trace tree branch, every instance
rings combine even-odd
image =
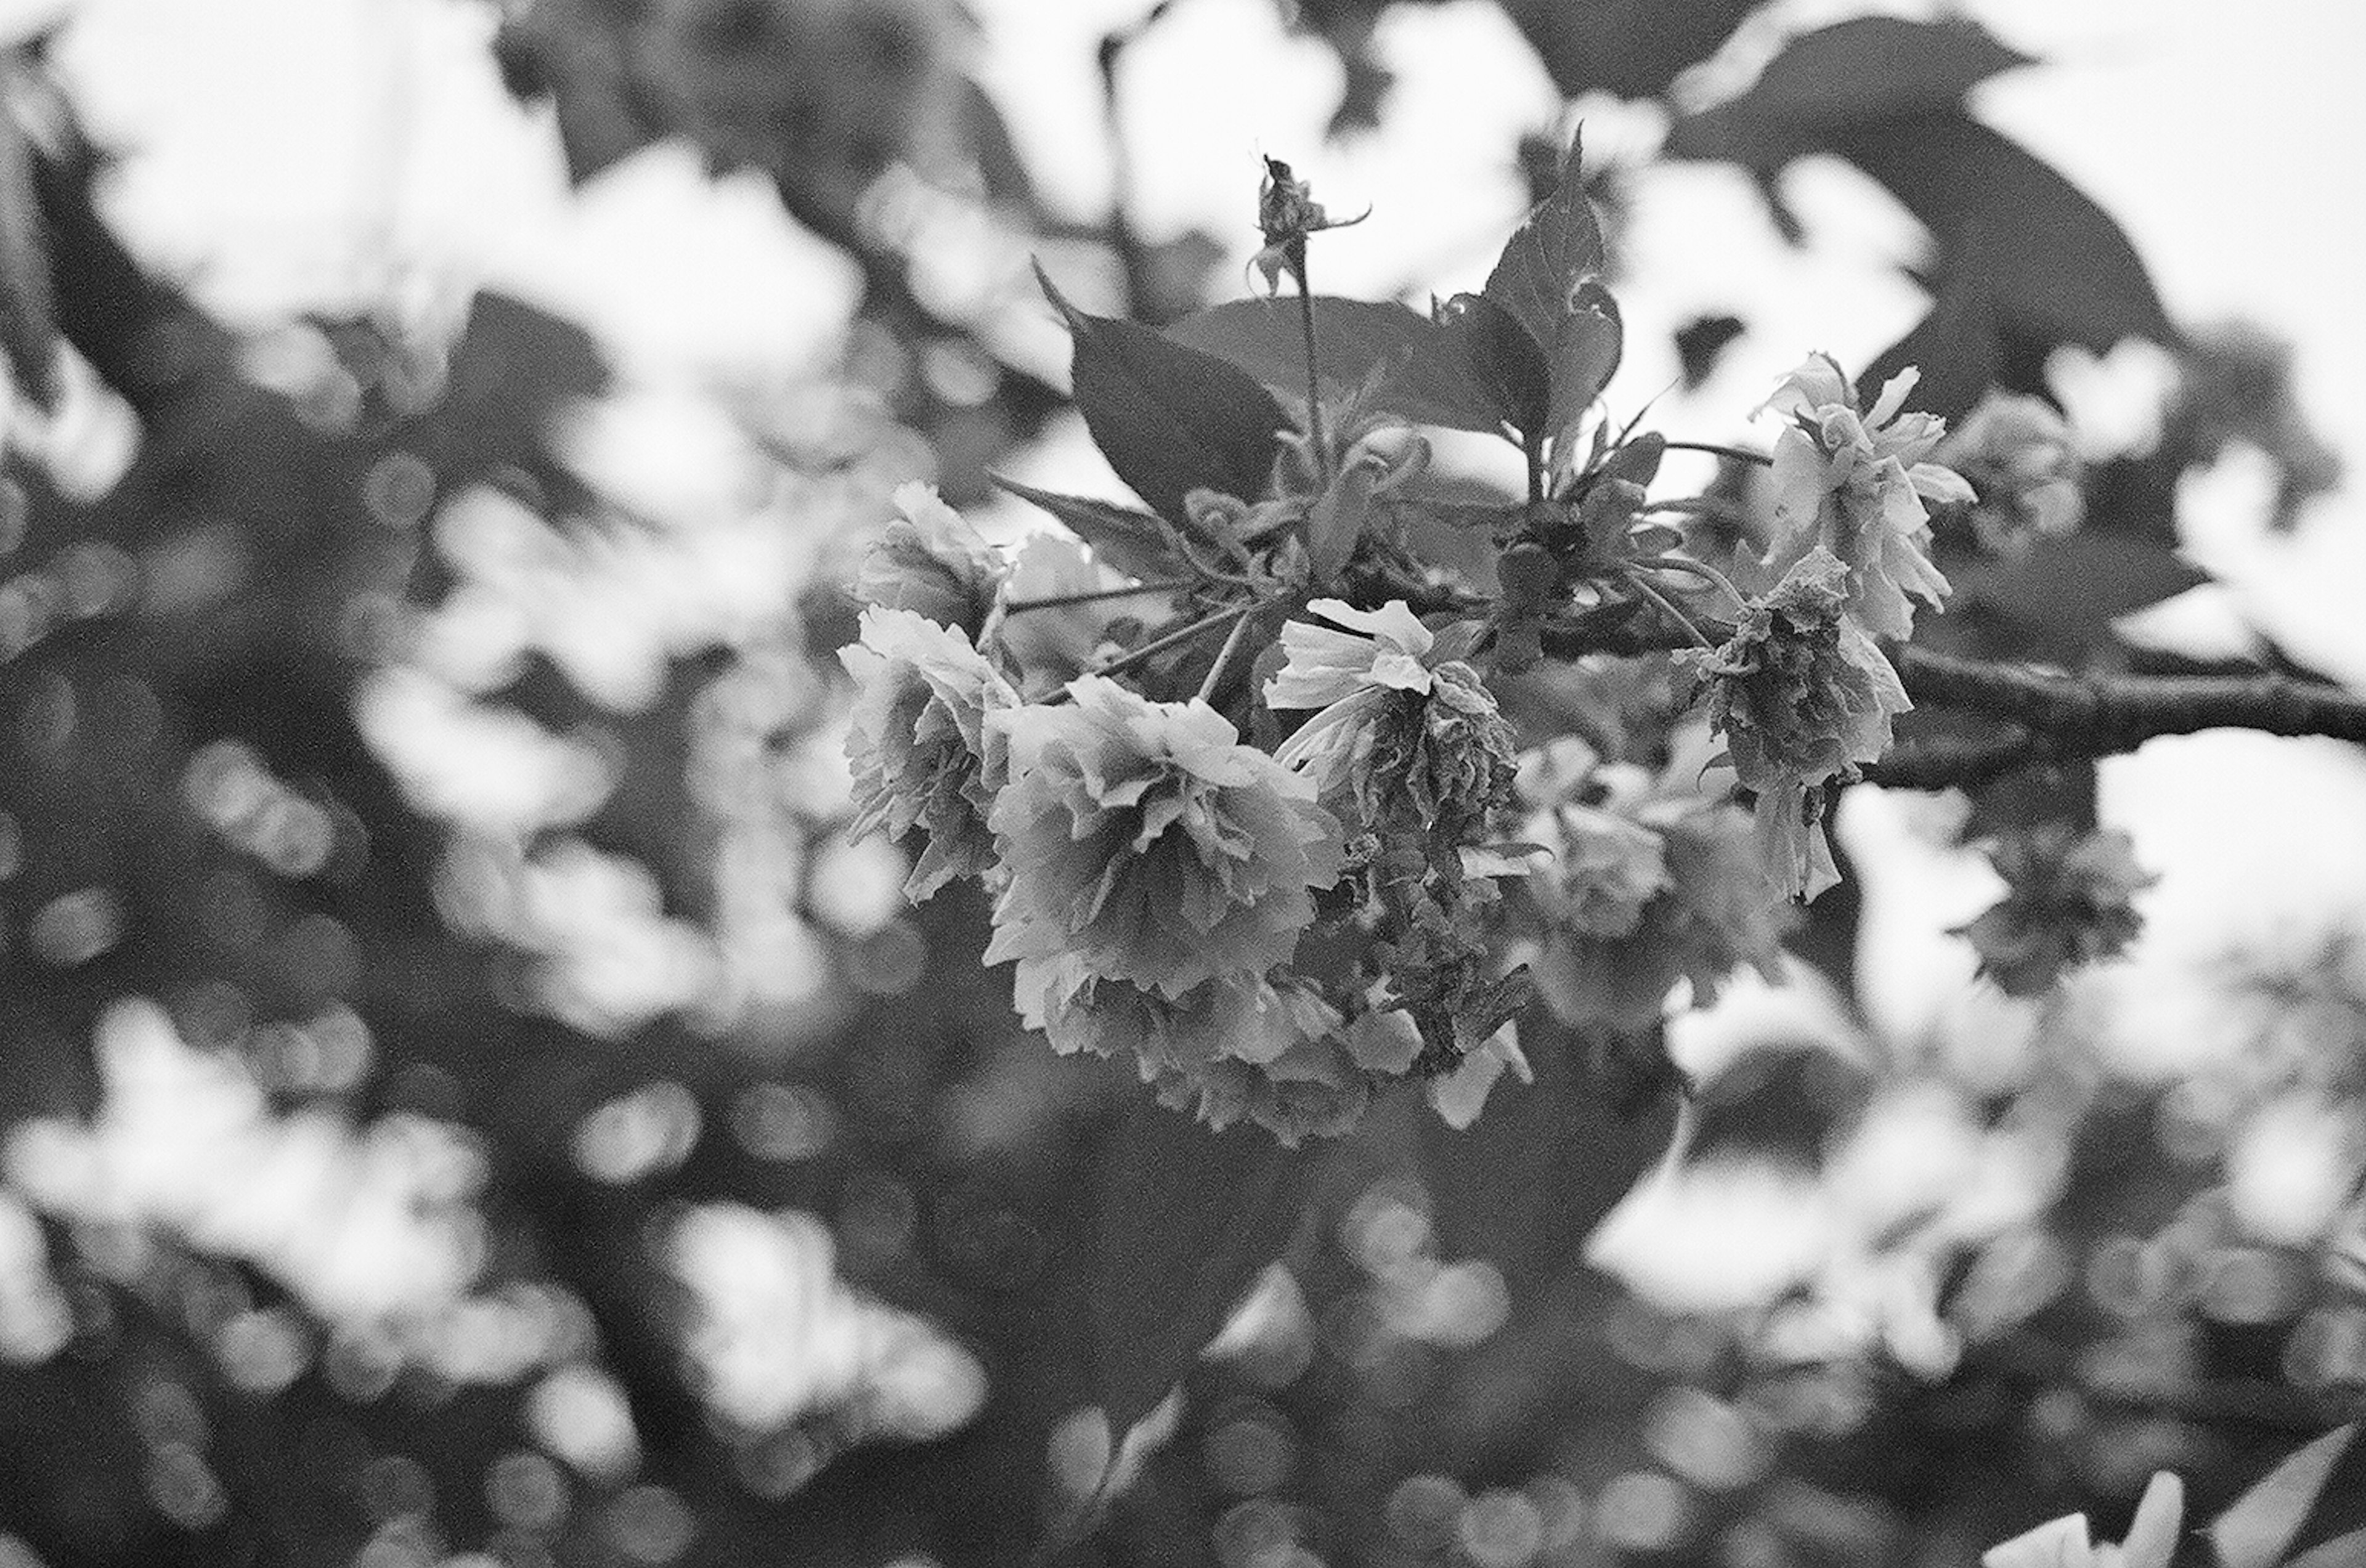
[[[2078,675],[1970,659],[1903,645],[1889,652],[1910,695],[1919,704],[1984,714],[2015,725],[2016,733],[1979,741],[1931,741],[1903,749],[1865,770],[1867,780],[1912,788],[1977,787],[2025,767],[2050,761],[2122,754],[2152,739],[2232,728],[2289,737],[2317,736],[2366,744],[2366,697],[2332,685],[2271,673],[2246,676]]]

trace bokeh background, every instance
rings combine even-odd
[[[968,903],[903,908],[899,851],[845,838],[843,585],[903,482],[926,479],[1000,539],[1044,525],[986,478],[1115,494],[1064,393],[1067,348],[1030,260],[1087,308],[1163,320],[1247,291],[1260,154],[1286,158],[1353,227],[1319,242],[1318,288],[1417,300],[1476,284],[1579,121],[1616,252],[1629,348],[1608,403],[1721,441],[1809,348],[1867,364],[1947,299],[1947,240],[1844,156],[1672,155],[1792,40],[1868,6],[1701,4],[1696,49],[1652,6],[981,0],[89,0],[6,7],[0,96],[0,331],[10,366],[0,528],[0,1564],[1024,1562],[1090,1495],[1110,1450],[1079,1361],[1100,1139],[1132,1089],[1020,1032]],[[2339,745],[2219,734],[2161,741],[2101,768],[2088,804],[2158,875],[2134,953],[2034,1000],[2002,997],[1950,934],[1997,896],[1955,800],[1854,790],[1841,823],[1860,890],[1819,919],[1809,964],[1674,1024],[1671,1048],[1701,1086],[1673,1158],[1653,1129],[1524,1090],[1444,1192],[1373,1135],[1137,1454],[1104,1526],[1057,1562],[1224,1564],[1946,1563],[2072,1507],[2113,1533],[2154,1468],[2180,1469],[2208,1506],[2352,1409],[2366,1377],[2366,763]],[[2352,260],[2366,245],[2366,17],[2345,3],[1985,3],[1887,10],[1979,24],[2037,62],[1940,93],[2064,173],[2125,229],[2166,310],[2158,328],[2014,342],[2007,373],[2060,400],[2094,469],[2090,552],[1989,587],[1989,649],[2123,668],[2279,667],[2366,680],[2366,321]],[[1591,1243],[1519,1192],[1589,1217],[1642,1177]]]

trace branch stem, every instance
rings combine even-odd
[[[1664,444],[1666,449],[1706,453],[1732,460],[1771,467],[1774,461],[1771,456],[1744,448],[1725,445],[1669,439]]]
[[[1161,592],[1183,591],[1198,585],[1195,581],[1187,579],[1145,582],[1124,586],[1006,602],[1003,607],[1006,615],[1029,612]]]
[[[1258,602],[1222,609],[1133,649],[1088,672],[1107,676],[1127,671],[1168,650],[1219,626],[1245,616],[1261,606]]]
[[[1654,585],[1639,571],[1629,570],[1626,574],[1628,581],[1675,625],[1681,627],[1696,646],[1706,649],[1717,647],[1684,611]]]

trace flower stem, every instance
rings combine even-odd
[[[1006,602],[1003,606],[1006,615],[1133,596],[1185,590],[1198,585],[1194,580],[1171,580],[1139,583],[1120,587],[1047,596],[1033,599]]]
[[[1252,615],[1245,613],[1235,620],[1228,636],[1196,694],[1196,701],[1212,702],[1226,671],[1242,643],[1252,622]]]
[[[1088,672],[1105,676],[1124,672],[1171,649],[1183,644],[1208,631],[1245,616],[1261,606],[1258,602],[1251,603],[1220,610],[1133,649]]]
[[[1648,581],[1642,573],[1630,569],[1626,573],[1628,582],[1685,632],[1697,646],[1707,649],[1716,646],[1684,610]]]
[[[1301,235],[1293,246],[1290,260],[1300,293],[1301,324],[1307,376],[1307,403],[1309,435],[1319,483],[1326,490],[1331,480],[1330,459],[1321,412],[1318,349],[1314,302],[1308,281],[1306,254],[1310,248]]]
[[[1747,609],[1747,602],[1729,578],[1713,568],[1690,558],[1670,555],[1647,558],[1639,558],[1631,563],[1635,567],[1684,573],[1710,583],[1724,592],[1738,609]]]
[[[1666,449],[1702,452],[1736,461],[1753,463],[1763,467],[1772,467],[1773,459],[1771,456],[1739,447],[1717,444],[1673,440],[1664,442]]]

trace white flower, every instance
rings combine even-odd
[[[1930,413],[1903,412],[1904,401],[1920,377],[1910,367],[1889,379],[1870,409],[1860,413],[1854,390],[1835,362],[1819,354],[1786,378],[1759,412],[1782,413],[1792,422],[1777,436],[1772,461],[1776,529],[1766,565],[1781,573],[1821,545],[1849,568],[1849,607],[1874,634],[1902,637],[1910,635],[1915,597],[1936,607],[1951,589],[1927,556],[1929,503],[1967,503],[1975,498],[1969,485],[1953,470],[1926,460],[1945,434],[1944,422]]]
[[[2154,1474],[2141,1501],[2124,1543],[2091,1543],[2086,1515],[2075,1514],[2053,1520],[1987,1551],[1981,1560],[1984,1568],[2168,1568],[2176,1547],[2183,1513],[2182,1482],[2175,1474],[2164,1472]]]

